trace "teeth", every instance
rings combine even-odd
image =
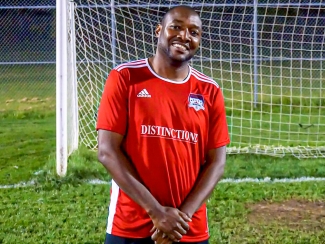
[[[183,46],[179,44],[173,44],[173,46],[180,48],[184,50],[186,50],[186,47]]]

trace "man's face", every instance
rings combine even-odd
[[[170,12],[165,18],[161,26],[159,24],[156,30],[156,34],[158,37],[158,49],[167,55],[171,60],[181,62],[187,61],[191,59],[195,54],[199,47],[201,39],[202,31],[202,24],[200,19],[198,15],[189,10],[185,8],[177,8]]]

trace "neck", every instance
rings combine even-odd
[[[189,71],[188,62],[181,62],[175,61],[168,59],[168,60],[158,53],[156,53],[156,55],[148,59],[149,63],[151,67],[154,71],[156,73],[160,76],[177,82],[178,81],[183,81],[188,75]]]

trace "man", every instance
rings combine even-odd
[[[169,10],[163,18],[161,24],[157,26],[155,33],[158,39],[156,54],[152,57],[120,65],[112,70],[106,82],[99,109],[97,126],[98,134],[98,158],[113,178],[105,244],[143,244],[150,243],[167,244],[172,242],[206,244],[209,238],[206,207],[205,202],[222,176],[224,169],[226,154],[226,146],[229,142],[223,96],[219,87],[213,80],[189,66],[188,62],[199,48],[202,32],[202,24],[199,15],[189,6],[178,6]]]

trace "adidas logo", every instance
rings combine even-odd
[[[146,89],[143,89],[142,91],[138,93],[137,97],[151,97],[151,96]]]

